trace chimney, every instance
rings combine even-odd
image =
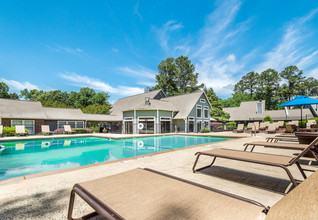
[[[147,93],[152,91],[152,88],[147,87],[144,89],[144,93]]]
[[[145,97],[145,105],[150,105],[150,98],[149,97]]]

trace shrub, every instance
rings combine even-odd
[[[206,127],[204,127],[201,129],[201,133],[209,133],[210,131],[210,129]]]
[[[262,122],[270,121],[268,122],[273,123],[273,121],[269,115],[268,115],[266,116],[265,116]]]
[[[77,134],[88,133],[86,129],[84,128],[76,128],[74,129],[71,130],[77,133]]]
[[[89,128],[86,128],[88,134],[89,133],[94,133],[94,130]]]
[[[4,127],[3,128],[3,136],[14,136],[15,134],[15,127],[10,127],[6,126]],[[26,131],[28,135],[29,134],[29,130],[27,129],[25,129],[25,133]],[[22,135],[24,134],[18,134],[18,136]]]
[[[65,132],[64,128],[59,128],[55,130],[54,130],[53,134],[64,134]]]
[[[227,125],[226,126],[228,131],[232,131],[232,130],[236,129],[236,123],[234,122],[229,122],[225,124]]]
[[[90,128],[93,132],[91,132],[91,133],[95,132],[95,133],[99,133],[100,132],[100,127],[97,125],[96,126],[92,126]],[[90,132],[89,133],[90,133]]]
[[[303,122],[299,121],[299,127],[304,128],[306,127],[306,122],[307,124],[306,120],[301,121]]]
[[[222,126],[220,126],[216,128],[216,131],[224,131],[224,127]]]
[[[9,127],[5,126],[4,128],[3,126],[3,136],[14,136],[15,134],[15,127]]]

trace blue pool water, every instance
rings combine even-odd
[[[174,149],[226,140],[231,138],[192,136],[170,135],[172,136],[162,136],[122,139],[113,139],[93,137],[64,138],[33,140],[25,140],[5,142],[0,142],[0,180],[21,176],[43,172],[87,165],[92,164],[119,159],[127,158]]]

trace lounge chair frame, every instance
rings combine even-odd
[[[297,182],[301,182],[301,180],[299,180],[295,179],[288,168],[294,164],[296,164],[297,167],[305,180],[307,177],[304,171],[309,171],[314,172],[314,170],[306,169],[302,168],[299,163],[298,160],[309,151],[313,148],[314,145],[318,143],[318,138],[317,138],[310,144],[296,157],[291,158],[291,160],[286,164],[275,163],[256,160],[243,158],[235,157],[224,155],[221,156],[219,155],[214,154],[209,151],[210,152],[197,152],[195,155],[197,156],[192,169],[194,173],[201,170],[208,168],[212,166],[216,160],[217,156],[218,157],[226,159],[230,159],[239,161],[252,163],[271,166],[276,167],[282,168],[287,174],[292,183],[295,187],[297,186]],[[200,168],[196,169],[196,166],[198,162],[201,155],[203,155],[213,157],[211,164],[204,166]],[[267,154],[263,153],[263,155],[271,155],[276,156],[272,154]],[[223,149],[226,150],[233,151],[235,150]],[[245,153],[249,153],[253,154],[253,152],[247,152]]]
[[[124,219],[123,217],[92,194],[79,184],[75,184],[71,192],[68,213],[68,220],[76,220],[72,216],[74,205],[75,195],[77,194],[95,210],[95,212],[89,214],[77,219],[88,219],[95,216],[99,215],[106,219],[116,220],[119,219]],[[143,168],[143,170],[147,171],[170,178],[198,187],[228,196],[245,202],[250,203],[263,208],[263,213],[267,214],[269,210],[269,207],[266,207],[262,204],[256,201],[226,192],[210,187],[206,186],[190,181],[180,178],[163,173],[158,171],[146,168]]]

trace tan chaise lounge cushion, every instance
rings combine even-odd
[[[256,219],[261,215],[265,215],[262,211],[264,208],[232,197],[215,192],[187,183],[148,171],[141,169],[135,169],[130,171],[99,179],[79,184],[102,201],[109,207],[126,219],[220,219],[234,219],[239,220]]]
[[[279,201],[272,207],[270,209],[266,218],[266,220],[286,220],[284,219],[311,220],[318,219],[318,173],[317,171],[310,176],[303,182],[290,192],[283,198]]]
[[[214,149],[202,152],[200,152],[204,155],[208,155],[225,158],[241,160],[254,162],[252,161],[257,161],[257,163],[272,163],[284,165],[287,165],[294,157],[278,155],[269,154],[252,152],[243,151],[235,150],[225,149],[219,148],[221,149]]]
[[[260,141],[256,142],[252,142],[244,144],[246,145],[252,145],[268,147],[277,148],[293,149],[298,150],[303,150],[308,147],[308,144],[304,144],[288,143],[283,143],[265,142]]]

